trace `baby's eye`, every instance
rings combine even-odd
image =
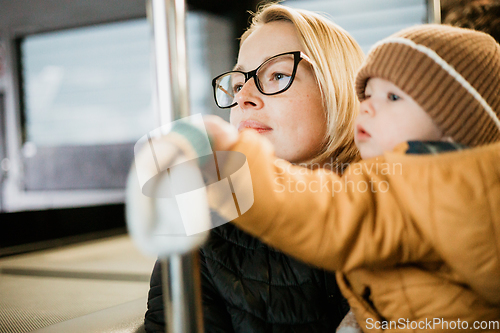
[[[388,94],[388,99],[391,101],[396,101],[400,99],[400,97],[398,95],[391,93]]]

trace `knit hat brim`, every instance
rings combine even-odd
[[[498,115],[500,100],[498,93],[500,86],[500,48],[494,42],[492,50],[491,38],[462,38],[455,42],[460,42],[460,49],[449,43],[440,45],[443,39],[448,39],[450,32],[455,35],[465,29],[454,28],[434,25],[436,31],[429,30],[429,26],[422,28],[417,27],[390,37],[375,45],[359,72],[356,81],[356,89],[359,99],[363,101],[366,84],[369,78],[376,77],[392,82],[409,95],[427,112],[445,136],[449,136],[457,142],[470,146],[475,146],[500,140],[500,122]],[[458,52],[478,47],[486,50],[473,56],[468,52]],[[439,53],[444,53],[443,58]]]

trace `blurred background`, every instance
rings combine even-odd
[[[158,126],[158,117],[154,113],[152,99],[151,28],[146,17],[145,0],[0,0],[0,38],[1,50],[0,99],[0,243],[0,256],[51,246],[50,240],[59,238],[58,245],[68,236],[92,237],[124,232],[123,195],[125,179],[133,157],[133,144],[142,136]],[[254,0],[188,0],[187,33],[189,65],[190,104],[193,113],[216,114],[228,120],[229,110],[219,110],[213,102],[211,80],[216,75],[231,69],[236,62],[238,39],[249,23],[250,11],[255,11],[261,2]],[[436,20],[436,1],[416,0],[289,0],[281,2],[289,6],[321,12],[352,34],[366,52],[373,43],[407,26]]]
[[[145,0],[0,0],[0,332],[28,332],[130,301],[147,294],[149,276],[155,258],[145,258],[137,252],[126,235],[124,211],[124,190],[126,177],[133,158],[133,146],[138,139],[159,125],[159,118],[153,109],[151,44],[152,32],[146,13]],[[250,12],[267,1],[247,0],[188,0],[187,31],[191,109],[193,113],[216,114],[228,120],[229,110],[219,110],[213,102],[211,80],[216,75],[232,69],[236,61],[239,38],[249,24]],[[377,41],[405,27],[422,23],[440,23],[442,15],[461,6],[464,1],[440,0],[284,0],[281,4],[320,12],[351,33],[366,52]]]

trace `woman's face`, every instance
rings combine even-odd
[[[230,122],[240,131],[246,128],[253,128],[272,142],[275,148],[276,156],[294,163],[303,162],[315,156],[320,152],[326,129],[326,119],[320,91],[315,79],[314,72],[310,64],[304,59],[299,63],[294,81],[289,89],[282,93],[275,95],[264,95],[259,92],[253,78],[246,82],[236,96],[237,105],[231,109]],[[268,58],[282,53],[294,51],[301,51],[305,53],[299,41],[295,27],[290,22],[270,22],[256,29],[242,44],[239,52],[237,66],[239,70],[250,71],[255,69]]]

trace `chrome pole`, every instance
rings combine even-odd
[[[186,25],[185,0],[167,0],[167,26],[169,47],[171,82],[172,113],[176,119],[190,116],[189,104],[188,81],[187,49],[186,42],[186,33],[185,29]]]
[[[147,0],[147,10],[153,27],[154,43],[153,50],[156,78],[155,76],[154,92],[160,125],[165,125],[175,120],[190,116],[188,86],[188,72],[186,42],[185,21],[186,14],[185,5],[185,0]],[[162,269],[162,280],[166,333],[203,333],[203,325],[199,262],[197,249],[191,253],[174,255],[164,258],[160,258]]]
[[[441,7],[440,0],[427,0],[427,5],[428,23],[432,23],[439,24],[441,23]]]

